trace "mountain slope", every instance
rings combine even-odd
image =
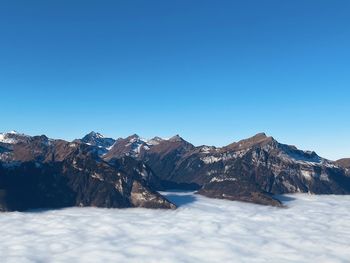
[[[116,140],[114,144],[108,152],[104,158],[108,159],[115,157],[128,156],[134,157],[138,157],[140,155],[141,151],[143,151],[148,148],[147,142],[139,137],[139,136],[135,134],[123,139],[125,138],[120,138]]]
[[[156,180],[149,168],[141,162],[128,157],[113,159],[113,162],[107,163],[100,158],[98,147],[79,142],[68,142],[61,140],[52,140],[42,136],[29,137],[26,142],[21,141],[4,147],[0,156],[0,211],[20,211],[38,208],[53,208],[71,206],[90,206],[118,208],[127,207],[168,208],[175,208],[175,206],[154,190],[147,181]]]
[[[205,146],[195,147],[178,136],[168,140],[163,140],[156,145],[147,145],[147,148],[143,147],[139,154],[135,157],[145,162],[162,179],[163,187],[174,187],[196,186],[201,189],[199,193],[212,197],[242,200],[242,198],[254,202],[263,202],[270,199],[271,194],[299,193],[332,194],[350,194],[350,183],[344,169],[325,159],[320,157],[314,152],[302,151],[293,146],[278,143],[274,138],[266,136],[263,132],[252,137],[220,148]],[[120,143],[117,156],[127,155],[127,150]],[[107,160],[115,154],[113,148],[105,156]]]
[[[347,169],[350,169],[350,158],[342,158],[344,159],[337,160],[335,163],[338,165]]]
[[[131,207],[136,206],[174,208],[171,204],[154,190],[177,189],[197,189],[198,193],[209,197],[243,201],[268,205],[281,206],[280,202],[274,199],[272,195],[290,193],[335,194],[350,194],[350,177],[346,159],[334,163],[319,156],[314,152],[300,150],[293,146],[280,143],[273,138],[260,133],[250,138],[235,142],[224,147],[202,146],[196,147],[177,135],[169,139],[157,137],[150,140],[143,139],[135,134],[115,141],[93,132],[81,139],[71,142],[50,139],[45,136],[29,136],[12,132],[0,135],[0,162],[2,162],[0,188],[3,196],[11,196],[5,187],[16,187],[16,183],[10,179],[29,171],[29,176],[36,184],[40,185],[38,178],[45,180],[44,186],[56,193],[55,186],[62,185],[67,188],[67,198],[73,194],[73,201],[66,201],[71,205],[89,205],[107,207]],[[8,174],[15,174],[11,178]],[[47,176],[39,177],[43,173]],[[37,174],[39,178],[31,174]],[[20,176],[17,182],[21,182]]]
[[[116,157],[129,156],[140,159],[149,164],[153,171],[164,180],[170,180],[172,173],[176,168],[177,162],[188,152],[195,148],[193,145],[187,142],[177,135],[169,139],[165,140],[158,137],[154,138],[149,141],[142,140],[137,135],[133,135],[124,139],[118,139],[109,152],[104,157],[105,160],[109,160]]]

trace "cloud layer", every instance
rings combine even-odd
[[[180,205],[179,209],[172,211],[140,209],[117,209],[73,208],[49,211],[39,211],[24,213],[0,213],[0,262],[149,262],[296,262],[346,262],[350,257],[350,196],[326,196],[292,195],[282,197],[289,208],[282,209],[222,200],[215,200],[187,193],[166,193],[169,199]]]

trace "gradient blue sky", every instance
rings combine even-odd
[[[46,134],[51,137],[70,139],[80,137],[92,130],[116,137],[137,133],[143,137],[180,135],[196,145],[205,144],[221,146],[263,131],[282,142],[317,151],[320,155],[332,159],[350,156],[350,1],[328,0],[267,0],[215,1],[197,0],[169,1],[165,0],[121,1],[34,1],[1,0],[0,5],[0,131],[15,130],[30,134]]]

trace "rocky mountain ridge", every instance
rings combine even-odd
[[[268,205],[281,206],[280,202],[274,199],[274,194],[297,193],[326,194],[350,194],[350,177],[344,161],[338,162],[333,162],[318,156],[315,152],[298,150],[295,146],[282,144],[262,132],[250,138],[221,147],[207,146],[195,146],[177,135],[165,140],[157,136],[147,141],[135,134],[125,138],[114,139],[105,137],[98,133],[92,132],[82,138],[72,142],[50,139],[45,136],[29,136],[12,132],[5,134],[0,134],[0,162],[2,166],[1,177],[12,166],[25,163],[59,166],[61,170],[60,175],[66,178],[75,178],[74,184],[68,183],[68,187],[75,189],[73,193],[81,197],[74,200],[70,205],[89,205],[107,207],[130,207],[134,206],[174,208],[172,204],[158,194],[155,190],[180,189],[185,190],[189,189],[198,190],[198,193],[209,197],[250,202]],[[81,185],[86,185],[88,181],[80,178],[91,178],[103,180],[103,184],[94,182],[91,187],[83,190]],[[118,185],[119,191],[124,199],[117,198],[109,184]],[[96,189],[105,193],[109,192],[114,198],[109,195],[93,197]],[[127,171],[122,181],[115,170]],[[129,191],[124,191],[119,190],[127,181]],[[74,160],[81,160],[81,166],[77,168]],[[107,178],[110,169],[114,170],[114,175]],[[96,173],[95,169],[103,169]],[[114,203],[110,200],[119,200]],[[81,199],[82,196],[89,196]],[[115,180],[110,179],[115,176]]]
[[[100,156],[101,152],[100,146],[95,146],[77,141],[71,142],[49,139],[45,136],[26,136],[26,140],[8,140],[8,134],[2,134],[5,139],[0,142],[0,211],[23,211],[28,209],[47,208],[55,208],[71,206],[91,206],[113,208],[137,207],[173,209],[177,207],[158,193],[148,182],[157,180],[150,169],[141,162],[129,157],[115,158],[109,162],[104,161]]]
[[[141,144],[137,153],[134,157],[146,163],[161,179],[164,187],[182,187],[191,185],[195,188],[200,189],[199,193],[212,197],[241,200],[242,194],[242,188],[251,189],[247,193],[251,200],[255,202],[250,192],[254,189],[255,196],[294,193],[331,194],[350,194],[350,182],[345,168],[340,166],[335,162],[322,158],[312,151],[302,151],[291,145],[282,144],[262,132],[252,137],[223,147],[203,146],[196,147],[176,135],[176,140],[162,140],[155,145]],[[104,157],[107,162],[109,158],[129,155],[131,151],[123,145],[128,145],[128,137],[120,144],[117,140],[111,149]]]

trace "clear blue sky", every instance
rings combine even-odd
[[[0,131],[15,130],[30,134],[46,134],[51,137],[73,139],[93,130],[115,137],[137,133],[143,137],[180,135],[196,145],[205,144],[221,146],[263,131],[284,143],[293,144],[303,149],[315,150],[322,156],[332,159],[350,156],[350,0],[274,0],[208,1],[204,0],[154,1],[87,1],[61,0],[53,1],[1,0],[0,5]]]

